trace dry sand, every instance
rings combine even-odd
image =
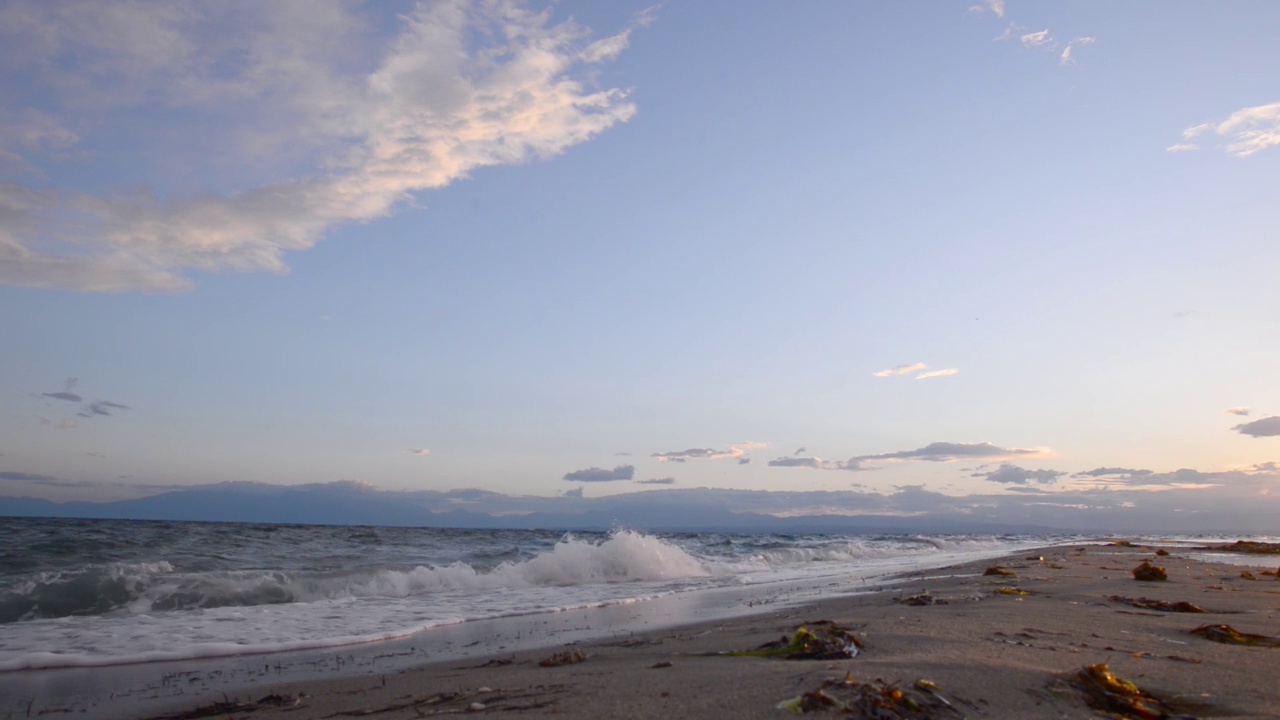
[[[790,718],[778,703],[819,687],[825,679],[852,677],[857,683],[880,680],[906,689],[927,678],[950,705],[927,717],[1008,718],[1139,717],[1098,713],[1065,679],[1080,668],[1104,662],[1120,677],[1172,703],[1181,717],[1280,717],[1280,648],[1223,644],[1188,633],[1199,625],[1228,624],[1241,631],[1272,637],[1280,635],[1280,580],[1254,572],[1258,580],[1242,578],[1242,567],[1183,559],[1181,549],[1157,558],[1154,547],[1077,546],[1054,548],[1008,558],[917,574],[892,589],[773,613],[566,646],[417,666],[383,675],[349,677],[336,670],[332,678],[298,684],[258,685],[214,708],[206,701],[165,717],[277,718],[284,720],[366,717],[391,720],[453,713],[528,718]],[[752,649],[818,620],[830,620],[854,632],[864,647],[851,659],[805,661],[703,654]],[[1109,599],[1113,596],[1191,602],[1207,611],[1203,614],[1151,611]],[[1136,582],[1129,571],[1148,558],[1168,569],[1167,582]],[[559,651],[585,655],[582,661],[545,668],[539,663]],[[899,601],[927,590],[935,604],[911,605]],[[1016,578],[982,575],[993,563],[1016,573]],[[1026,596],[999,594],[1001,586],[1030,592]],[[92,717],[92,710],[69,708],[69,716]],[[828,707],[811,713],[816,717],[841,715]],[[256,702],[271,694],[282,706]]]

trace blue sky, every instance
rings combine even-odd
[[[672,478],[671,487],[892,492],[909,485],[957,496],[1034,489],[1061,497],[1104,482],[1184,493],[1192,505],[1280,486],[1280,383],[1280,242],[1280,88],[1275,3],[733,3],[420,3],[51,3],[0,2],[0,338],[0,493],[61,499],[125,497],[159,487],[242,480],[283,484],[359,480],[387,490],[475,488],[545,497],[583,487],[587,496],[641,490],[636,481]],[[1147,471],[1086,476],[1097,467]],[[1184,467],[1209,479],[1187,484]]]

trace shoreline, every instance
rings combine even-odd
[[[31,705],[5,708],[10,718],[42,715],[115,718],[193,717],[196,709],[214,713],[201,716],[310,719],[341,717],[415,718],[438,713],[519,711],[522,717],[787,717],[775,705],[849,673],[860,682],[882,681],[909,688],[918,680],[929,680],[957,711],[974,717],[1089,717],[1089,707],[1062,679],[1076,669],[1104,662],[1122,678],[1193,709],[1195,716],[1280,717],[1280,648],[1223,645],[1188,633],[1198,625],[1226,623],[1244,632],[1274,637],[1280,634],[1280,584],[1273,575],[1246,580],[1239,566],[1182,558],[1191,548],[1168,547],[1172,555],[1157,558],[1154,547],[1074,545],[1052,547],[880,579],[864,593],[793,604],[780,597],[738,607],[739,613],[699,621],[695,611],[679,618],[652,613],[657,608],[620,605],[552,615],[437,628],[431,638],[442,651],[430,655],[394,641],[353,653],[349,647],[289,661],[312,665],[309,678],[288,680],[273,655],[214,659],[191,671],[169,664],[138,666],[115,675],[154,678],[147,687],[94,704],[94,676],[104,668],[22,672]],[[851,631],[864,646],[856,658],[815,661],[701,655],[751,649],[817,620],[830,620]],[[1191,602],[1211,612],[1201,614],[1157,612],[1110,600],[1112,596]],[[1168,582],[1137,582],[1128,572],[1143,560],[1154,560],[1168,568]],[[578,652],[584,660],[551,667],[539,665],[557,652]],[[1006,568],[1017,577],[982,576],[992,564]],[[709,593],[701,603],[733,603],[734,597]],[[1280,556],[1263,556],[1258,565],[1280,564]],[[996,593],[999,587],[1016,588],[1030,595]],[[209,685],[196,697],[185,690]],[[918,604],[894,602],[916,595]],[[226,696],[210,698],[220,684]],[[616,631],[601,638],[602,626]]]

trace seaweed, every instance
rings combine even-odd
[[[180,713],[153,717],[149,720],[191,720],[235,713],[249,712],[271,708],[294,708],[301,705],[302,695],[288,695],[270,694],[254,702],[239,702],[226,700],[199,707]]]
[[[1260,580],[1251,572],[1247,570],[1241,572],[1240,575],[1241,578],[1247,580],[1255,581]]]
[[[1067,679],[1067,684],[1083,695],[1086,703],[1092,708],[1101,712],[1116,714],[1120,717],[1150,720],[1186,718],[1191,716],[1178,715],[1167,702],[1129,682],[1116,676],[1106,664],[1095,664],[1079,669]]]
[[[917,680],[911,687],[906,688],[878,679],[868,683],[858,682],[850,673],[842,679],[828,678],[817,688],[778,703],[777,708],[800,714],[830,708],[858,717],[888,720],[918,720],[964,718],[964,714],[943,696],[935,683],[924,679]]]
[[[1204,547],[1203,549],[1244,553],[1257,554],[1280,554],[1280,543],[1238,540],[1234,543]]]
[[[1166,556],[1170,555],[1169,551],[1165,549],[1161,548],[1156,550],[1155,554],[1158,556]]]
[[[946,600],[934,597],[927,591],[922,591],[921,593],[906,597],[897,597],[893,599],[893,602],[910,606],[920,606],[943,605],[950,604]]]
[[[983,571],[983,576],[1017,577],[1017,573],[1013,571],[1002,568],[998,566],[992,566]]]
[[[1140,581],[1167,581],[1168,577],[1164,568],[1153,564],[1149,561],[1145,561],[1131,571],[1134,578]]]
[[[582,650],[576,649],[566,651],[561,651],[539,661],[539,666],[544,667],[555,667],[564,665],[580,663],[587,659],[586,655]]]
[[[1025,597],[1033,595],[1030,591],[1020,589],[1015,587],[1005,586],[994,588],[993,594],[997,594],[1020,597]]]
[[[1189,633],[1217,642],[1227,644],[1266,647],[1280,647],[1280,638],[1242,632],[1226,624],[1206,624],[1193,629]]]
[[[1197,613],[1205,613],[1206,611],[1198,606],[1186,601],[1171,602],[1151,599],[1143,597],[1135,599],[1112,594],[1109,599],[1114,602],[1118,602],[1144,609],[1166,612]]]
[[[704,656],[757,657],[771,657],[792,660],[827,660],[846,659],[856,657],[863,643],[849,631],[830,621],[818,621],[799,626],[790,636],[784,635],[777,640],[763,644],[752,650],[705,653],[697,654]]]

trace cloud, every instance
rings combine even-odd
[[[418,449],[410,449],[408,452],[414,455],[422,457],[426,457],[431,455],[431,450],[424,448],[420,448]]]
[[[926,370],[928,366],[924,363],[913,363],[900,365],[876,372],[871,373],[874,377],[883,378],[898,376],[914,373]]]
[[[1096,42],[1096,38],[1089,36],[1075,38],[1066,45],[1060,57],[1060,65],[1066,65],[1075,64],[1074,53],[1074,48],[1091,45]]]
[[[48,482],[57,482],[57,479],[52,476],[33,473],[10,471],[4,471],[0,473],[0,480],[5,480],[31,482],[39,483]]]
[[[921,380],[953,376],[959,374],[959,370],[955,368],[951,368],[921,373],[915,377],[916,380]]]
[[[1232,429],[1242,434],[1251,436],[1256,438],[1261,437],[1265,437],[1280,436],[1280,416],[1272,416],[1234,426]]]
[[[1005,0],[983,0],[983,4],[971,6],[968,12],[975,13],[990,11],[998,17],[1003,18],[1005,13]]]
[[[1251,411],[1248,407],[1239,406],[1230,408],[1224,411],[1227,414],[1239,416],[1248,416]]]
[[[1154,471],[1145,469],[1135,469],[1119,467],[1100,467],[1095,469],[1078,473],[1074,477],[1078,478],[1087,477],[1101,477],[1110,476],[1133,477],[1143,477],[1152,475]]]
[[[1045,30],[1021,35],[1020,39],[1024,47],[1030,48],[1041,47],[1052,43],[1053,41],[1049,34],[1049,29]]]
[[[130,409],[130,407],[122,404],[109,401],[96,401],[87,405],[83,414],[87,417],[92,415],[107,416],[111,415],[110,409]]]
[[[1239,158],[1249,157],[1269,148],[1280,145],[1280,102],[1270,104],[1241,108],[1221,122],[1202,123],[1185,129],[1182,134],[1183,142],[1166,148],[1171,152],[1198,149],[1191,141],[1210,134],[1226,139],[1225,152]]]
[[[981,477],[993,482],[1004,484],[1025,485],[1032,482],[1040,484],[1051,484],[1056,482],[1058,478],[1066,474],[1065,472],[1050,470],[1030,470],[1008,463],[1004,463],[994,470],[984,472],[974,473],[971,477]]]
[[[633,480],[635,468],[631,465],[617,466],[611,470],[593,467],[568,473],[562,478],[567,481],[584,482],[607,482]]]
[[[772,467],[797,467],[819,469],[825,469],[825,462],[818,458],[814,457],[795,457],[793,456],[774,459],[769,461],[768,465]]]
[[[190,135],[171,140],[174,132],[131,133],[148,147],[126,149],[141,165],[153,158],[177,158],[187,173],[203,177],[218,169],[218,181],[190,188],[158,183],[156,190],[136,189],[136,181],[95,196],[63,187],[0,183],[0,284],[88,291],[180,291],[193,286],[192,272],[287,272],[286,253],[309,249],[338,225],[375,221],[412,202],[414,194],[445,187],[480,168],[551,158],[631,118],[637,109],[621,88],[590,88],[586,63],[611,59],[627,47],[631,28],[585,46],[589,31],[570,20],[558,22],[515,1],[421,3],[406,12],[390,37],[378,37],[381,20],[355,14],[362,6],[330,0],[301,3],[259,3],[235,7],[176,1],[158,5],[82,1],[10,5],[0,35],[10,69],[33,85],[30,95],[57,111],[44,126],[45,135],[55,134],[55,126],[97,131],[85,137],[64,137],[91,157],[96,147],[144,116],[183,113]]]
[[[41,393],[42,396],[50,398],[73,402],[82,402],[83,398],[79,395],[69,392],[53,392],[51,393]]]
[[[676,481],[674,477],[667,477],[663,478],[658,478],[636,481],[637,484],[656,485],[673,485]]]
[[[779,458],[769,461],[768,465],[772,467],[789,467],[825,470],[836,470],[859,471],[869,469],[860,466],[856,459],[845,461],[825,461],[816,457],[792,457]]]
[[[926,363],[912,363],[900,365],[872,373],[873,377],[884,378],[915,374],[917,380],[946,377],[958,374],[960,370],[953,368],[929,371]]]
[[[807,447],[800,447],[792,454],[796,456],[801,455],[807,451]]]
[[[981,458],[993,460],[1002,459],[1044,457],[1048,455],[1048,451],[1044,449],[1001,448],[988,442],[972,443],[935,442],[918,449],[871,455],[858,456],[851,459],[856,461],[899,460],[919,460],[933,462],[948,462],[964,458]]]
[[[73,419],[65,419],[58,422],[53,427],[58,430],[70,430],[78,427],[78,422]]]
[[[653,453],[649,456],[659,462],[677,462],[682,463],[692,459],[705,459],[714,460],[738,458],[744,457],[749,450],[758,449],[765,447],[762,443],[747,442],[733,445],[727,450],[719,450],[708,448],[693,448],[681,451]]]
[[[738,464],[743,465],[750,464],[752,460],[750,457],[743,457],[738,459]]]
[[[1255,464],[1249,467],[1250,472],[1265,473],[1280,473],[1280,463],[1271,461],[1262,463]]]

